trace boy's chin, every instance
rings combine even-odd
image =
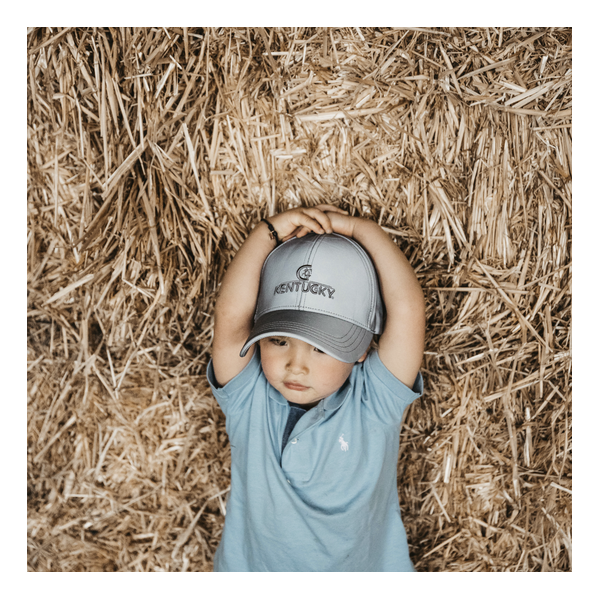
[[[281,392],[284,398],[288,401],[301,405],[310,403],[316,401],[316,400],[311,397],[307,397],[307,395],[300,392],[294,392],[290,390],[285,389],[285,390]]]
[[[288,402],[292,402],[296,404],[303,405],[314,405],[319,402],[321,398],[315,398],[313,394],[310,394],[310,389],[303,391],[289,389],[283,385],[281,390],[279,390],[282,395]]]

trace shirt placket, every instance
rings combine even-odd
[[[301,443],[301,438],[305,438],[307,433],[321,423],[324,417],[324,410],[322,405],[319,405],[314,412],[310,411],[300,419],[292,431],[287,444],[283,450],[281,458],[281,465],[284,472],[289,471],[294,471],[294,467],[308,464],[307,456],[303,456],[308,449],[304,448]],[[287,478],[288,483],[292,482]]]

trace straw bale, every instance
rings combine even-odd
[[[28,115],[28,569],[34,571],[210,571],[226,513],[230,459],[223,418],[204,377],[213,333],[212,309],[222,273],[259,218],[293,206],[330,202],[378,222],[407,254],[424,290],[427,306],[424,397],[408,410],[402,427],[398,486],[403,515],[415,568],[424,571],[571,571],[572,421],[571,395],[572,41],[570,28],[30,28],[27,37]]]

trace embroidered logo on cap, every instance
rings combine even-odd
[[[309,280],[311,275],[312,275],[312,265],[301,265],[303,266],[299,267],[296,273],[297,278],[301,280]]]
[[[296,292],[300,291],[304,293],[310,293],[316,295],[321,295],[330,299],[334,298],[335,289],[329,285],[309,281],[312,274],[312,265],[305,264],[299,267],[296,272],[297,280],[282,283],[276,286],[274,290],[274,294],[284,294],[290,292]]]

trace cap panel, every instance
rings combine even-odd
[[[377,277],[373,266],[366,252],[356,242],[338,234],[319,235],[309,234],[302,238],[295,238],[281,245],[268,256],[263,266],[255,319],[270,311],[294,309],[326,314],[343,319],[376,333],[381,331],[382,304],[379,295]]]

